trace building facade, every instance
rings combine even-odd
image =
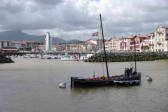
[[[129,35],[131,36],[124,36],[124,37],[120,39],[120,50],[123,51],[130,51],[131,50],[130,47],[131,39],[135,38],[134,37],[134,36]]]
[[[120,38],[114,37],[115,38],[110,38],[108,44],[109,42],[109,51],[111,52],[116,51],[120,51]]]
[[[154,43],[154,33],[152,33],[154,32],[150,33],[149,38],[149,50],[150,52],[154,52],[154,46],[155,48]]]
[[[10,48],[8,47],[13,48],[17,48],[15,49],[24,48],[22,47],[33,48],[31,49],[36,48],[39,47],[37,46],[44,44],[41,42],[27,41],[14,41],[0,40],[0,48]]]
[[[168,51],[168,27],[165,27],[159,26],[154,33],[154,51],[159,52],[164,51]]]
[[[90,38],[92,39],[88,39],[85,43],[87,47],[87,50],[91,52],[101,52],[103,48],[103,40],[102,39],[94,38]]]

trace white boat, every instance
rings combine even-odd
[[[87,55],[80,55],[80,60],[83,60],[88,59]]]
[[[73,56],[65,55],[61,57],[61,60],[64,61],[77,61],[78,60],[77,57]]]
[[[51,56],[49,55],[44,55],[40,58],[43,59],[51,59]]]
[[[24,58],[30,58],[32,56],[29,54],[27,54],[22,57]]]
[[[92,54],[87,54],[87,58],[89,58],[94,55]]]
[[[53,55],[45,55],[41,56],[41,59],[58,59],[57,56]]]
[[[58,59],[58,57],[54,55],[50,55],[51,59]]]
[[[35,54],[31,54],[30,57],[31,58],[37,58],[39,57]]]

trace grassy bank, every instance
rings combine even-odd
[[[1,53],[0,54],[0,63],[13,63],[14,61],[9,58],[8,58]]]
[[[139,61],[152,61],[157,60],[168,59],[168,52],[137,52],[136,55],[136,60]],[[107,58],[108,62],[125,62],[134,61],[134,57],[135,53],[133,52],[124,52],[120,53],[109,53],[107,54]],[[84,61],[89,62],[104,62],[104,54],[100,53],[94,55],[93,56],[86,60]]]

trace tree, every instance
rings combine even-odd
[[[24,47],[23,50],[26,51],[31,51],[33,49],[29,47]]]
[[[142,46],[141,49],[145,50],[149,50],[149,46]]]

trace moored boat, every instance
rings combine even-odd
[[[81,87],[98,86],[115,85],[127,85],[131,86],[136,85],[140,85],[141,81],[141,73],[139,72],[137,72],[136,61],[136,48],[134,43],[134,47],[135,53],[134,57],[135,61],[135,64],[134,71],[132,67],[130,68],[126,68],[124,74],[119,75],[115,76],[109,76],[109,73],[107,60],[107,56],[105,48],[105,42],[103,28],[101,15],[100,15],[101,31],[103,32],[101,32],[103,40],[103,44],[104,58],[105,63],[106,67],[106,72],[107,76],[97,77],[93,76],[92,78],[87,78],[75,77],[71,77],[71,85],[72,89],[74,87]]]
[[[109,78],[107,77],[99,77],[87,78],[75,77],[71,77],[71,87],[82,87],[97,86],[113,85],[139,85],[141,82],[141,74],[140,72],[136,73],[138,72],[132,72],[132,68],[126,68],[125,71],[125,73],[121,75],[111,76]]]
[[[77,57],[68,55],[65,55],[61,57],[61,60],[64,61],[75,61],[79,60]]]

